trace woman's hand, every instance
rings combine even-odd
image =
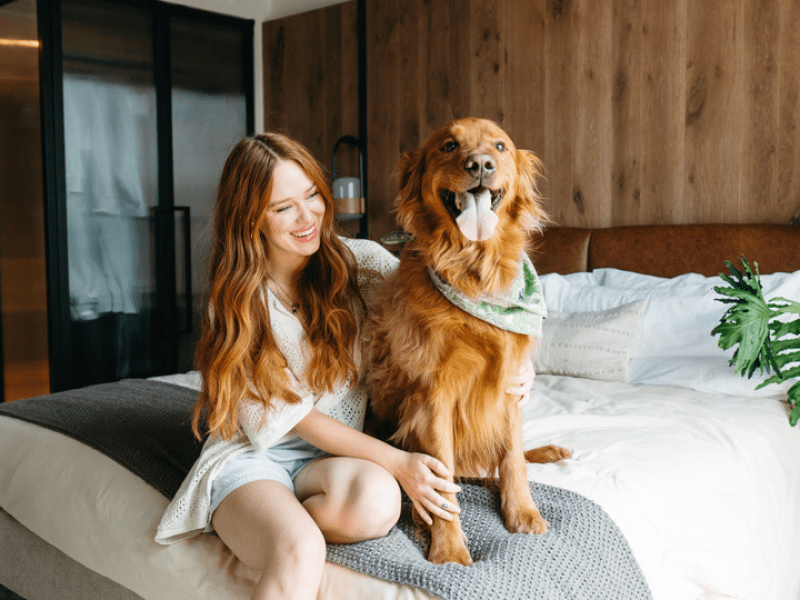
[[[390,470],[410,499],[414,507],[426,523],[432,524],[432,514],[449,521],[453,518],[451,513],[459,513],[461,508],[441,496],[439,492],[457,493],[462,489],[448,479],[451,474],[444,464],[434,457],[421,453],[411,453],[401,451]]]
[[[528,359],[524,359],[516,375],[510,378],[510,387],[505,391],[511,395],[518,395],[521,397],[517,404],[521,408],[529,402],[530,398],[530,393],[535,377],[535,373],[532,362]]]
[[[444,498],[439,492],[456,494],[462,489],[450,480],[451,474],[444,464],[435,458],[422,453],[410,453],[397,448],[352,428],[322,413],[316,409],[312,409],[294,428],[295,433],[314,446],[334,455],[346,456],[368,460],[380,465],[392,474],[409,497],[417,511],[428,524],[432,524],[431,514],[447,520],[452,520],[452,513],[461,512],[456,504]]]

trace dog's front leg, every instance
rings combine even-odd
[[[473,562],[466,544],[467,540],[462,528],[459,516],[451,512],[453,518],[449,522],[432,514],[433,523],[431,527],[431,540],[428,558],[430,562],[437,564],[453,562],[468,566]],[[438,414],[431,415],[430,425],[431,431],[426,440],[422,442],[423,451],[439,459],[448,469],[451,473],[455,473],[455,459],[453,451],[453,430],[452,415],[444,411],[434,411]],[[441,494],[448,503],[457,505],[456,494],[443,492]]]
[[[522,424],[521,409],[514,403],[509,411],[509,442],[499,464],[499,479],[502,510],[507,530],[513,533],[532,533],[537,534],[544,533],[549,529],[549,524],[540,514],[532,498],[527,477],[522,441]]]

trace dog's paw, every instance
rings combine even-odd
[[[457,534],[451,535],[432,536],[428,557],[428,559],[431,563],[438,564],[453,562],[468,566],[474,564],[466,545],[466,538],[463,534],[459,535]]]
[[[531,463],[546,463],[555,462],[564,459],[568,459],[572,457],[572,452],[568,449],[555,445],[549,445],[529,450],[524,453],[526,462]]]
[[[506,516],[506,527],[509,532],[516,533],[543,534],[549,530],[549,524],[534,507],[528,510],[519,511],[515,514]]]

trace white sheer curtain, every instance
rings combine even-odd
[[[63,82],[70,298],[72,320],[91,320],[107,312],[132,314],[140,311],[148,295],[153,293],[150,209],[157,201],[155,89],[66,73]]]

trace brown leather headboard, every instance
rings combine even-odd
[[[800,226],[760,224],[715,225],[667,225],[616,227],[604,229],[549,228],[541,235],[535,236],[531,255],[539,273],[557,272],[563,274],[600,268],[614,268],[665,277],[671,277],[692,272],[712,277],[728,270],[724,262],[728,260],[740,267],[740,257],[745,256],[751,264],[757,262],[761,273],[800,271]]]

